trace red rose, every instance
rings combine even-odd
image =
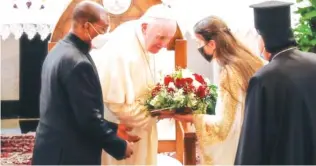
[[[178,88],[183,88],[184,87],[186,82],[185,81],[184,79],[177,78],[175,81],[175,86]]]
[[[193,80],[192,78],[184,78],[184,81],[187,82],[185,83],[189,85],[192,84]]]
[[[200,85],[196,91],[196,95],[201,98],[202,98],[206,97],[207,91],[207,87],[203,85],[201,85],[201,87]]]
[[[176,91],[172,88],[168,88],[167,91],[168,93],[172,93]]]
[[[170,82],[173,82],[173,78],[169,75],[167,75],[164,79],[164,85],[167,86],[168,86]]]
[[[204,79],[201,75],[197,74],[193,74],[196,80],[197,81],[203,85],[206,85],[206,83]]]
[[[192,85],[190,84],[186,86],[183,88],[185,94],[189,93],[190,92],[194,92],[195,91],[195,87]]]

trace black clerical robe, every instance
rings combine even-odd
[[[304,53],[296,49],[292,49],[278,55],[268,64],[256,73],[249,83],[248,92],[246,99],[244,121],[240,137],[235,163],[237,165],[275,165],[316,164],[316,54],[308,53]]]
[[[40,118],[39,125],[36,132],[36,137],[33,155],[32,164],[39,165],[56,165],[60,164],[65,165],[101,165],[101,153],[103,149],[117,159],[123,159],[126,147],[126,142],[116,136],[117,125],[106,121],[103,118],[104,111],[101,87],[95,66],[89,54],[90,46],[73,34],[69,34],[54,47],[47,56],[43,64],[42,71],[40,101]]]

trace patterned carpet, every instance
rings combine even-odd
[[[1,165],[30,165],[31,163],[32,154],[34,143],[34,138],[35,138],[34,134],[24,134],[26,135],[7,136],[1,135]]]
[[[35,136],[34,133],[30,133],[32,134],[20,134],[13,136],[1,135],[1,165],[29,165],[31,164],[32,154],[34,143]],[[174,158],[175,158],[175,152],[170,152],[172,153],[160,153]],[[197,160],[196,163],[199,164],[200,162],[198,153],[196,156]]]

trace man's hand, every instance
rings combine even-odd
[[[132,147],[133,143],[128,143],[130,142],[126,141],[127,144],[125,152],[125,159],[131,157],[133,154],[133,148]]]
[[[138,142],[140,139],[140,137],[128,134],[128,132],[132,130],[133,129],[122,124],[119,124],[118,126],[117,133],[118,137],[119,137],[129,142]]]

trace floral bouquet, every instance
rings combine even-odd
[[[148,97],[145,103],[145,105],[150,112],[152,116],[163,114],[172,114],[176,113],[181,114],[195,113],[202,114],[215,114],[215,110],[216,100],[218,95],[216,86],[210,84],[208,79],[203,77],[200,75],[192,72],[187,69],[178,69],[173,73],[164,77],[160,82],[156,84],[153,88],[149,89]]]

